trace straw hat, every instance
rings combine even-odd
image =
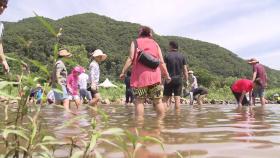
[[[187,72],[190,74],[191,74],[195,73],[191,70]]]
[[[259,61],[257,59],[253,58],[252,58],[248,60],[248,64],[252,64],[259,63]]]
[[[58,56],[66,57],[70,57],[73,55],[71,53],[64,49],[62,51],[61,49],[58,53]]]
[[[103,50],[98,49],[96,50],[92,53],[92,55],[94,58],[99,56],[103,57],[101,59],[101,61],[104,61],[107,57],[108,56],[101,51]]]

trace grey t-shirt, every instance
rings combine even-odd
[[[67,70],[64,64],[61,60],[58,60],[55,65],[53,72],[52,79],[52,83],[54,87],[56,83],[60,85],[66,85],[67,74]]]

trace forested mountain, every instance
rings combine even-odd
[[[45,19],[57,30],[63,27],[62,35],[59,42],[61,47],[67,48],[74,54],[75,58],[69,64],[73,66],[77,63],[87,67],[88,63],[87,56],[87,51],[93,50],[97,48],[101,49],[108,54],[108,60],[101,64],[102,78],[108,77],[116,80],[121,71],[124,62],[128,55],[128,50],[131,42],[137,35],[140,25],[132,23],[117,21],[110,18],[92,13],[86,13],[67,17],[57,20]],[[252,68],[242,59],[230,51],[217,45],[187,38],[171,36],[160,36],[155,34],[154,37],[161,47],[163,52],[166,53],[169,40],[174,40],[179,42],[180,50],[187,58],[190,69],[194,70],[198,76],[199,81],[206,86],[213,84],[222,86],[226,79],[224,78],[235,77],[251,76]],[[35,59],[48,66],[51,71],[53,60],[53,44],[57,41],[40,22],[35,17],[24,19],[16,23],[5,22],[4,44],[4,48],[7,56],[24,59]],[[280,85],[280,72],[267,68],[267,71],[269,76],[270,86]],[[14,64],[10,61],[14,73],[18,72],[19,67]],[[38,74],[45,75],[41,72],[35,72],[39,70],[35,66],[30,69]]]

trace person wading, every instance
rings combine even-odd
[[[90,87],[87,89],[91,92],[92,100],[90,101],[90,105],[95,106],[96,106],[100,99],[100,95],[98,91],[98,86],[100,75],[100,71],[99,64],[107,58],[107,55],[102,52],[102,50],[98,49],[91,53],[90,57],[91,61],[89,68],[89,81]]]
[[[178,50],[178,44],[174,41],[170,41],[169,44],[169,53],[165,56],[164,60],[166,64],[166,66],[170,76],[171,76],[171,82],[169,83],[165,83],[164,86],[164,90],[163,94],[164,96],[163,101],[166,105],[167,104],[169,99],[171,99],[172,95],[173,94],[174,94],[175,102],[175,107],[176,109],[180,109],[180,102],[182,90],[183,80],[183,76],[187,82],[188,78],[188,74],[187,63],[185,58],[182,53],[179,53]]]
[[[265,92],[265,88],[267,87],[267,76],[265,68],[262,64],[260,64],[258,60],[254,58],[248,60],[248,64],[252,65],[253,69],[253,72],[252,81],[256,83],[256,86],[254,88],[252,96],[253,96],[253,103],[255,106],[255,99],[256,97],[260,97],[261,105],[264,106],[266,101],[264,96]]]
[[[65,65],[63,61],[64,58],[69,58],[73,55],[66,50],[64,49],[58,52],[58,59],[54,66],[53,70],[52,79],[52,86],[54,93],[56,104],[61,104],[61,101],[64,107],[67,112],[71,112],[69,106],[69,98],[66,86],[67,75],[67,70]]]
[[[140,117],[138,118],[143,118],[144,112],[144,104],[145,98],[152,98],[154,104],[156,108],[156,110],[159,115],[164,114],[165,108],[162,102],[162,98],[161,77],[161,70],[166,79],[170,81],[170,77],[163,59],[161,50],[158,44],[153,38],[151,28],[143,26],[140,30],[137,39],[131,43],[130,47],[130,51],[128,59],[127,59],[120,75],[120,77],[122,80],[125,78],[125,74],[130,66],[132,65],[131,74],[131,79],[130,83],[136,98],[135,103],[136,109],[135,107],[135,111],[136,115]],[[139,56],[142,49],[149,55],[159,60],[159,66],[155,68],[151,68],[144,64],[139,61]]]

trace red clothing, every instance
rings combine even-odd
[[[251,80],[245,79],[240,79],[236,81],[235,81],[231,88],[233,92],[240,93],[244,92],[242,91],[248,92],[252,91],[253,87],[253,82]]]
[[[262,87],[264,88],[267,84],[267,77],[265,69],[263,65],[258,63],[254,65],[253,66],[253,72],[256,72],[257,73],[256,78],[256,79],[260,78],[259,79],[260,82],[259,82],[261,86]]]
[[[135,56],[134,57],[132,65],[131,75],[131,79],[130,83],[131,87],[136,88],[145,87],[156,84],[161,82],[161,74],[160,67],[155,68],[157,69],[152,69],[136,61],[138,60],[134,59],[138,57],[138,53],[133,55]],[[158,45],[153,39],[149,38],[138,38],[137,40],[138,48],[141,50],[145,50],[143,51],[148,52],[155,57],[159,58],[159,52]]]

